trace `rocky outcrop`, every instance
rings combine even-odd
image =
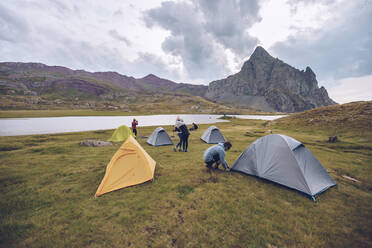
[[[264,111],[297,112],[323,106],[336,104],[328,95],[324,87],[319,88],[315,73],[308,66],[305,71],[301,71],[285,63],[277,58],[272,57],[264,48],[258,46],[253,53],[248,61],[245,62],[240,72],[224,79],[211,82],[206,93],[206,98],[220,102],[225,102],[248,107]]]
[[[108,146],[112,146],[112,143],[108,141],[103,141],[87,139],[87,140],[82,141],[80,144],[81,146],[96,147]]]

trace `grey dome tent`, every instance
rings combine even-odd
[[[213,126],[210,126],[203,134],[201,137],[201,141],[202,140],[209,144],[216,144],[221,142],[225,142],[226,140],[225,138],[217,127]]]
[[[300,142],[288,136],[277,134],[272,134],[260,138],[245,149],[232,166],[231,170],[236,171],[266,179],[307,194],[315,201],[314,197],[336,184],[334,180],[330,176],[325,169],[309,150]]]
[[[157,127],[159,128],[156,128],[146,142],[150,145],[155,146],[173,145],[173,142],[167,133],[162,127]]]

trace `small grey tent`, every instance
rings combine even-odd
[[[213,126],[210,126],[203,134],[201,137],[201,141],[202,140],[209,144],[216,144],[221,142],[225,142],[226,140],[225,138],[217,127]]]
[[[146,142],[150,145],[154,146],[158,146],[173,145],[173,142],[167,133],[162,127],[157,127],[159,128],[156,128],[149,138],[148,138]]]
[[[277,134],[272,134],[260,138],[245,149],[232,166],[231,170],[245,173],[269,180],[304,193],[310,196],[315,200],[315,196],[337,184],[330,176],[325,169],[309,150],[300,142],[288,136]]]

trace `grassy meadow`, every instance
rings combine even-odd
[[[341,142],[327,143],[328,137],[335,134],[334,129],[318,127],[302,129],[298,126],[283,123],[271,124],[265,121],[232,119],[229,123],[216,124],[233,146],[227,153],[227,161],[231,165],[244,149],[256,139],[267,134],[269,128],[274,133],[286,134],[304,143],[330,173],[337,185],[318,196],[316,204],[306,196],[296,191],[247,175],[219,170],[206,170],[202,160],[202,154],[210,145],[201,141],[200,136],[209,125],[201,125],[197,131],[191,132],[188,153],[173,152],[172,147],[151,147],[145,143],[146,139],[138,138],[139,142],[157,163],[154,181],[123,189],[94,198],[94,194],[104,175],[107,164],[121,144],[104,147],[83,147],[78,144],[85,139],[107,140],[114,130],[42,135],[5,137],[0,138],[0,193],[0,247],[271,247],[372,247],[372,131],[336,133]],[[149,136],[155,127],[139,127],[139,136]],[[171,127],[163,127],[172,135]],[[345,175],[359,181],[347,179]]]

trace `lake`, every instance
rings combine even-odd
[[[0,136],[32,135],[35,134],[44,134],[85,131],[98,130],[114,129],[122,125],[126,125],[130,127],[134,117],[138,120],[139,124],[138,126],[159,126],[174,125],[177,116],[180,116],[184,120],[186,124],[190,124],[194,122],[198,124],[210,124],[220,122],[227,122],[227,120],[217,119],[223,116],[221,115],[193,114],[183,114],[179,115],[156,115],[134,116],[97,116],[75,117],[58,117],[36,118],[8,118],[0,119]],[[284,116],[245,115],[233,115],[237,118],[250,119],[273,120]]]

